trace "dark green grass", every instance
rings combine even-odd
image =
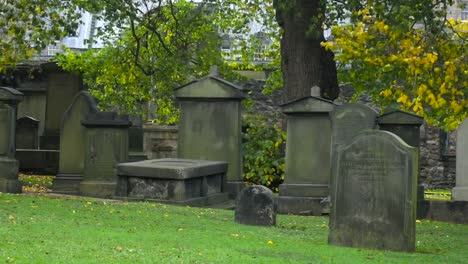
[[[417,222],[417,253],[404,253],[327,246],[328,218],[321,217],[278,216],[278,226],[274,228],[257,227],[240,225],[233,222],[233,211],[180,207],[150,203],[130,203],[103,201],[86,198],[78,199],[53,198],[44,196],[33,196],[0,194],[0,262],[31,263],[463,263],[468,261],[468,226],[426,221]]]

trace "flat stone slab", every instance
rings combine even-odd
[[[151,178],[168,179],[180,179],[178,180],[200,177],[200,175],[210,175],[222,173],[225,173],[227,169],[227,163],[220,161],[192,160],[188,159],[159,159],[155,160],[148,160],[136,162],[124,163],[118,164],[117,169],[117,175],[127,175]]]
[[[127,163],[121,163],[117,167],[118,180],[116,190],[115,198],[119,199],[162,202],[194,206],[204,206],[224,202],[229,198],[226,192],[226,182],[227,162],[219,161],[193,160],[185,159],[158,159]]]

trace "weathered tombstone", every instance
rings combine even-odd
[[[408,145],[396,135],[386,131],[369,130],[359,134],[349,145],[339,148],[333,165],[337,168],[334,176],[335,180],[331,189],[331,203],[329,243],[334,245],[402,251],[415,251],[416,194],[418,153],[417,149]]]
[[[328,196],[328,185],[330,177],[331,141],[331,122],[329,113],[333,110],[334,106],[332,102],[319,97],[310,96],[282,105],[282,110],[288,117],[287,122],[286,161],[285,178],[284,183],[280,185],[279,190],[278,212],[284,214],[297,214],[322,215],[322,210],[321,201]]]
[[[39,121],[31,117],[28,116],[19,118],[16,122],[16,149],[38,149],[38,137]]]
[[[62,134],[61,130],[62,122],[62,118],[65,112],[75,99],[78,92],[80,92],[84,88],[82,77],[78,74],[67,72],[59,67],[56,62],[52,62],[41,65],[41,66],[46,73],[47,71],[47,99],[45,117],[44,132],[40,139],[40,145],[42,149],[59,149],[61,140],[58,138]]]
[[[92,113],[81,123],[86,129],[84,173],[83,180],[80,184],[79,192],[81,195],[102,198],[111,198],[115,193],[117,181],[117,172],[116,168],[118,163],[126,162],[128,157],[128,128],[132,125],[127,116],[120,116],[113,112],[99,112],[97,113]]]
[[[424,121],[423,117],[415,114],[399,110],[391,110],[381,115],[378,120],[379,129],[391,132],[398,136],[409,145],[418,149],[419,153],[420,141],[420,128]],[[418,164],[418,174],[417,209],[417,218],[420,219],[424,218],[428,210],[427,205],[424,200],[424,187],[420,181],[419,176],[419,161]]]
[[[452,189],[452,194],[453,200],[464,201],[468,201],[468,119],[467,117],[457,129],[456,156],[456,187]]]
[[[143,143],[143,121],[141,115],[129,115],[130,120],[132,125],[128,130],[128,134],[129,140],[128,138],[129,150],[129,161],[139,161],[148,159],[144,152]]]
[[[371,129],[375,129],[377,125],[378,112],[369,106],[359,103],[350,103],[339,106],[336,106],[331,114],[332,126],[332,156],[334,156],[338,147],[349,144],[354,137],[364,130]]]
[[[419,148],[420,144],[420,127],[424,121],[423,117],[412,113],[399,110],[393,110],[386,112],[379,117],[378,122],[380,130],[383,130],[391,132],[395,134],[405,141],[409,145],[414,147]]]
[[[227,161],[229,165],[227,175],[228,184],[227,189],[231,196],[236,196],[242,189],[245,185],[243,181],[242,171],[241,144],[241,101],[244,97],[243,90],[235,85],[217,77],[211,75],[204,78],[192,82],[176,90],[176,96],[180,103],[181,109],[181,115],[179,123],[178,148],[178,158],[188,159],[209,160]]]
[[[236,199],[235,222],[248,225],[267,226],[275,226],[276,222],[277,206],[273,192],[265,186],[258,185],[254,185],[245,188],[240,192]]]
[[[17,107],[18,103],[23,99],[23,94],[15,89],[4,87],[0,87],[0,163],[0,192],[16,193],[20,193],[22,188],[21,184],[18,179],[18,162],[15,158],[15,131]]]
[[[226,202],[229,195],[225,192],[226,180],[227,163],[220,161],[195,160],[181,159],[158,159],[127,163],[118,164],[117,168],[118,180],[115,198],[129,200],[140,200],[160,202],[194,206],[202,206]]]
[[[177,157],[177,150],[178,130],[178,126],[162,125],[148,122],[143,125],[144,137],[144,151],[146,156],[150,159],[175,158]]]
[[[86,148],[85,142],[86,134],[86,129],[81,122],[89,115],[98,112],[95,101],[88,92],[82,91],[76,95],[72,103],[63,116],[61,125],[60,136],[60,146],[59,171],[53,182],[52,190],[57,193],[74,194],[79,194],[79,186],[83,177]]]

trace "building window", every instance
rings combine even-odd
[[[465,6],[461,11],[460,15],[460,19],[463,21],[468,21],[468,7]]]
[[[63,51],[62,50],[60,44],[61,43],[55,43],[57,44],[52,44],[48,45],[47,50],[47,55],[50,56],[55,56],[59,53]]]

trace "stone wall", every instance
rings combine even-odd
[[[455,132],[446,133],[440,130],[439,128],[427,125],[423,125],[421,129],[421,163],[420,177],[426,189],[444,189],[453,188],[455,185],[455,159],[456,161],[455,152]]]

